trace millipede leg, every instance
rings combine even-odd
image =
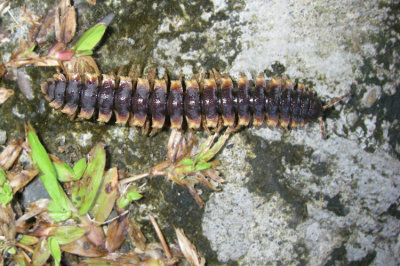
[[[321,125],[321,130],[322,138],[325,139],[326,139],[326,136],[324,124],[322,117],[317,118],[319,119],[320,127]]]
[[[323,106],[324,111],[325,110],[329,108],[335,104],[336,103],[346,98],[351,94],[349,93],[346,94],[340,97],[334,99],[327,104]]]
[[[154,90],[153,89],[156,77],[156,71],[155,69],[151,69],[148,73],[148,77],[147,78],[149,82],[150,87],[150,91]]]

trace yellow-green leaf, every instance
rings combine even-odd
[[[105,173],[103,178],[103,182],[99,190],[99,193],[94,205],[90,212],[91,215],[96,222],[103,223],[107,219],[113,208],[118,194],[118,173],[117,168],[111,168]]]
[[[46,238],[41,238],[43,239],[40,239],[34,250],[32,260],[32,264],[35,266],[40,266],[44,265],[50,256],[50,251],[47,240]]]
[[[185,158],[180,161],[180,165],[186,166],[190,166],[194,164],[194,161],[192,159],[188,158]]]
[[[77,227],[75,226],[61,226],[54,229],[51,233],[52,237],[57,240],[60,245],[62,245],[70,243],[80,238],[86,233],[86,229]]]
[[[27,235],[22,235],[22,237],[19,241],[20,244],[21,242],[21,244],[29,246],[38,243],[39,239],[38,237]]]

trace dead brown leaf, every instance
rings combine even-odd
[[[145,237],[141,231],[139,227],[133,219],[129,219],[129,235],[134,243],[136,247],[136,249],[140,251],[140,252],[144,252],[144,251],[146,247],[146,241],[147,241]]]
[[[71,41],[75,34],[76,26],[76,15],[74,7],[71,5],[70,0],[61,0],[57,9],[56,10],[55,24],[56,38],[59,42],[68,43]]]
[[[2,62],[0,62],[0,79],[2,78],[7,71],[5,64]]]
[[[1,247],[2,250],[6,250],[10,247],[14,246],[16,241],[15,236],[16,238],[15,219],[15,214],[10,204],[5,205],[7,206],[0,205],[0,235],[3,239],[1,241],[2,244]]]
[[[87,265],[112,265],[110,266],[117,265],[144,265],[142,266],[149,265],[160,265],[155,263],[153,264],[145,264],[150,260],[144,260],[146,261],[141,260],[135,252],[130,252],[128,253],[110,253],[106,256],[102,258],[93,258],[84,260],[86,266]]]
[[[178,240],[179,245],[181,250],[184,255],[184,256],[189,262],[192,266],[204,266],[205,264],[205,260],[204,258],[199,256],[194,245],[191,243],[185,235],[182,229],[177,228],[175,229]]]
[[[18,191],[26,186],[38,173],[38,172],[35,168],[31,168],[29,169],[16,172],[7,172],[7,177],[9,181],[9,185],[10,185],[12,189],[14,194]]]
[[[50,199],[41,199],[31,203],[26,212],[22,216],[18,218],[15,224],[17,229],[19,233],[23,233],[27,231],[28,229],[32,227],[32,225],[31,224],[27,225],[27,221],[31,218],[36,216],[42,213],[47,211],[47,207],[49,203]],[[39,222],[39,219],[36,219],[37,222]]]
[[[1,152],[0,157],[0,165],[4,170],[8,170],[13,165],[15,161],[19,156],[22,150],[22,146],[23,140],[21,139],[19,140],[15,140],[11,141],[5,149]]]
[[[89,226],[89,230],[87,234],[86,235],[88,241],[89,241],[95,246],[99,248],[104,248],[105,244],[105,237],[103,229],[97,225],[93,223],[90,223]]]
[[[43,19],[37,34],[36,33],[35,40],[38,45],[45,43],[48,39],[50,35],[54,33],[55,29],[55,18],[56,10],[57,6],[55,6],[49,10],[46,15]]]
[[[109,225],[106,236],[106,249],[111,252],[115,251],[121,246],[124,241],[128,231],[128,225],[129,227],[127,215],[125,215],[115,220]]]
[[[79,239],[75,241],[65,245],[62,245],[61,248],[63,251],[74,254],[79,256],[92,257],[101,257],[106,256],[108,252],[104,249],[102,249],[98,248],[91,243],[86,237],[87,236],[84,236]]]
[[[14,91],[10,89],[5,89],[7,88],[0,87],[0,104],[3,104],[7,99],[13,95],[14,95]]]

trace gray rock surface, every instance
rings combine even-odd
[[[399,1],[250,0],[241,2],[220,0],[184,2],[176,1],[121,1],[107,0],[90,7],[85,1],[74,1],[79,15],[77,37],[111,11],[117,15],[104,41],[97,49],[94,55],[103,73],[134,63],[144,65],[146,70],[155,67],[176,79],[180,73],[188,77],[203,70],[214,68],[235,78],[243,71],[252,81],[261,71],[267,78],[284,76],[307,85],[325,102],[351,91],[351,96],[325,113],[325,123],[328,139],[322,140],[319,123],[288,131],[265,128],[243,130],[232,135],[219,157],[222,163],[221,172],[226,181],[222,191],[210,192],[203,188],[206,205],[202,212],[185,190],[181,190],[164,179],[150,180],[142,184],[147,193],[137,213],[141,222],[148,222],[146,208],[155,214],[168,239],[174,239],[173,226],[182,227],[211,265],[236,262],[240,265],[346,265],[352,263],[367,265],[400,265],[400,259],[400,135],[399,26]],[[136,173],[145,171],[165,158],[166,132],[149,139],[132,129],[111,125],[100,125],[90,122],[75,123],[49,108],[39,97],[27,102],[16,89],[16,95],[0,107],[0,129],[7,130],[8,137],[23,136],[23,122],[30,119],[49,150],[71,163],[85,155],[96,142],[103,141],[106,147],[110,165]],[[10,56],[14,44],[27,35],[28,27],[22,23],[3,45],[2,61]],[[42,69],[30,72],[35,89],[53,73]],[[52,4],[39,5],[38,1],[28,2],[27,9],[34,11],[47,10]],[[10,10],[18,19],[22,8],[13,6]],[[4,23],[15,23],[5,15]]]

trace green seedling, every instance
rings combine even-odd
[[[131,188],[131,189],[127,191],[124,195],[122,195],[118,202],[118,207],[119,209],[123,209],[129,204],[133,201],[136,200],[138,200],[143,197],[142,196],[141,194],[137,192],[135,188]]]

